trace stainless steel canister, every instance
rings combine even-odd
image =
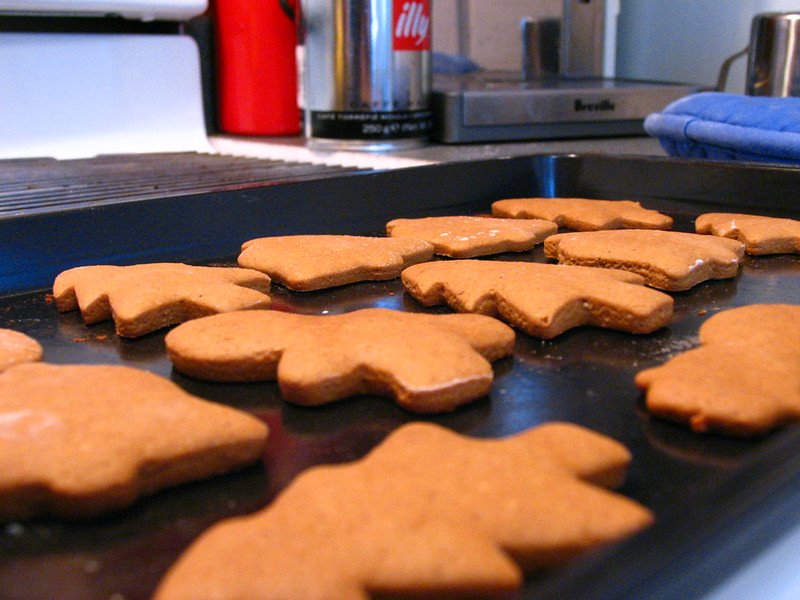
[[[763,13],[755,16],[752,22],[751,37],[748,61],[746,91],[748,95],[781,97],[792,96],[800,96],[800,13]]]
[[[301,0],[301,37],[304,41],[302,85],[305,131],[309,146],[321,149],[392,150],[422,145],[427,141],[431,125],[430,99],[431,81],[431,21],[430,0]]]

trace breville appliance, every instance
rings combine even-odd
[[[609,22],[615,19],[612,0],[564,0],[557,61],[547,60],[546,40],[555,38],[546,34],[548,24],[522,20],[523,52],[521,72],[480,71],[463,75],[438,75],[434,77],[432,100],[434,115],[433,140],[449,143],[643,134],[642,123],[646,115],[661,109],[670,102],[695,91],[696,86],[648,81],[617,79],[609,76],[609,57],[613,52],[612,28]]]

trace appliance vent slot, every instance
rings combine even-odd
[[[316,179],[363,171],[355,168],[201,153],[156,153],[131,155],[111,155],[79,160],[33,159],[0,160],[0,218],[77,209],[102,205],[192,194],[215,192]]]

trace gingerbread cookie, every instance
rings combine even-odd
[[[385,280],[398,277],[403,268],[409,265],[430,260],[433,255],[433,247],[423,240],[335,235],[295,235],[253,239],[244,243],[238,261],[239,265],[266,273],[277,282],[294,291],[310,291],[370,280]]]
[[[735,239],[744,243],[746,253],[752,255],[763,255],[785,253],[800,253],[800,221],[791,219],[730,213],[708,213],[699,216],[696,220],[696,232],[700,234],[706,234]]]
[[[265,293],[269,290],[270,279],[258,271],[236,268],[190,266],[178,263],[153,263],[128,266],[88,266],[74,268],[60,273],[54,283],[53,292],[58,311],[80,310],[85,323],[90,324],[113,318],[117,334],[122,337],[137,337],[180,322],[206,315],[235,310],[269,308],[271,298]]]
[[[161,581],[154,598],[160,600],[259,598],[263,600],[293,598],[330,598],[491,596],[519,589],[523,573],[563,563],[580,554],[620,540],[647,527],[654,518],[646,508],[603,487],[619,484],[631,456],[623,446],[605,436],[569,424],[547,424],[500,441],[470,439],[433,424],[411,423],[395,431],[363,460],[344,465],[316,467],[301,474],[270,506],[254,515],[220,522],[196,540]]]
[[[184,323],[166,336],[167,351],[177,371],[194,377],[217,381],[252,381],[277,379],[283,397],[290,402],[307,406],[321,405],[358,394],[374,394],[391,397],[408,410],[425,413],[447,411],[487,395],[493,379],[491,362],[513,352],[514,331],[497,320],[481,315],[435,315],[406,313],[384,309],[364,309],[342,315],[318,316],[268,311],[246,311],[215,316]]]
[[[42,346],[34,339],[20,332],[10,329],[0,328],[0,372],[14,365],[27,362],[33,362],[41,360],[43,353]]]
[[[0,374],[0,520],[24,519],[38,516],[83,517],[123,508],[140,496],[170,486],[230,471],[261,459],[267,431],[263,422],[242,412],[193,397],[168,380],[148,372],[121,366],[90,366],[32,363],[14,366]]]
[[[765,433],[784,424],[800,420],[800,305],[750,305],[717,313],[701,326],[699,334],[701,346],[677,356],[660,366],[640,371],[635,378],[636,385],[646,392],[646,408],[655,415],[686,423],[696,432],[715,431],[733,435],[749,436]]]
[[[409,293],[427,307],[445,303],[459,312],[480,313],[499,317],[513,326],[535,337],[550,339],[573,327],[591,325],[638,333],[649,333],[668,324],[672,318],[673,300],[670,296],[643,286],[644,280],[637,275],[615,270],[523,262],[457,260],[432,262],[410,267],[402,273],[402,280]]]
[[[546,237],[557,232],[558,227],[555,223],[538,219],[504,219],[468,216],[455,216],[451,217],[433,217],[414,219],[397,219],[389,222],[386,227],[388,235],[394,237],[424,239],[433,245],[436,254],[457,258],[467,258],[507,252],[519,252],[526,251],[543,242]]]
[[[491,205],[494,216],[516,218],[536,218],[555,222],[560,227],[581,231],[633,228],[640,229],[671,229],[673,222],[672,218],[653,210],[643,208],[640,203],[628,200],[601,200],[578,198],[521,198],[496,201]]]
[[[681,232],[650,230],[615,230],[558,234],[545,239],[544,255],[565,264],[611,268],[634,272],[644,277],[647,284],[653,287],[670,291],[683,291],[709,279],[735,278],[744,256],[744,245],[735,240]]]

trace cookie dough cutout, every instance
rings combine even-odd
[[[295,314],[273,311],[246,311],[213,316],[185,323],[169,333],[166,338],[167,351],[177,371],[196,378],[223,382],[277,380],[283,398],[289,402],[306,406],[321,405],[358,394],[374,394],[392,398],[407,410],[423,413],[447,411],[487,395],[494,379],[490,362],[512,353],[515,335],[512,329],[495,319],[481,315],[434,315],[407,313],[383,309],[364,309],[340,315],[322,316]]]
[[[618,541],[647,527],[654,520],[651,512],[638,503],[604,488],[618,485],[624,477],[630,454],[614,440],[574,425],[552,422],[502,440],[481,440],[464,437],[433,424],[411,423],[396,430],[362,460],[344,465],[316,467],[303,473],[266,509],[247,517],[220,522],[195,541],[166,575],[156,591],[155,600],[185,600],[212,596],[219,599],[254,598],[265,600],[289,598],[454,597],[484,597],[519,590],[523,573],[564,563],[585,552]],[[223,557],[249,557],[245,560],[227,560]]]
[[[608,231],[561,233],[545,239],[544,252],[546,257],[556,259],[563,264],[601,267],[625,270],[641,275],[649,286],[669,291],[685,291],[706,280],[732,278],[736,276],[744,256],[744,244],[735,240],[681,232],[650,230],[616,230]]]
[[[259,238],[244,243],[238,261],[240,266],[257,270],[267,274],[280,284],[294,291],[312,291],[364,281],[386,280],[398,277],[404,267],[429,260],[433,257],[433,246],[421,239],[411,239],[331,235],[294,235]]]
[[[637,275],[616,270],[524,262],[457,260],[432,262],[413,266],[403,271],[402,280],[409,293],[425,306],[447,304],[456,311],[495,316],[536,338],[551,339],[572,328],[583,325],[590,325],[636,333],[649,333],[669,324],[673,314],[673,299],[668,295],[643,286],[644,280]]]
[[[655,415],[686,423],[697,433],[712,431],[737,436],[751,436],[764,434],[780,426],[800,420],[800,305],[750,305],[717,313],[702,325],[699,332],[701,346],[676,356],[660,366],[640,371],[635,378],[635,384],[646,393],[646,408]]]
[[[387,234],[392,237],[424,239],[433,245],[436,254],[456,258],[468,258],[508,252],[521,252],[531,250],[534,246],[542,243],[546,237],[556,233],[558,228],[555,223],[538,219],[507,219],[467,216],[454,216],[450,217],[431,217],[415,219],[396,219],[387,224]]]
[[[800,253],[800,220],[731,213],[708,213],[699,216],[695,223],[697,234],[708,234],[737,240],[745,244],[745,252],[750,255],[763,255],[787,253]]]
[[[152,263],[128,266],[87,266],[70,269],[59,274],[54,282],[53,293],[58,310],[62,312],[79,309],[86,324],[92,324],[113,318],[117,334],[122,337],[137,337],[177,323],[207,315],[235,310],[270,308],[270,298],[267,294],[270,284],[270,278],[257,271],[237,268],[191,266],[178,263]]]
[[[139,497],[170,486],[227,472],[260,460],[268,430],[261,421],[242,412],[193,397],[168,380],[148,372],[120,366],[52,365],[41,362],[13,366],[0,375],[0,521],[15,520],[47,515],[70,518],[94,516],[129,506]]]
[[[500,200],[492,203],[492,213],[498,217],[543,219],[557,223],[559,227],[580,231],[586,231],[633,228],[638,229],[654,229],[667,230],[671,229],[673,222],[672,218],[657,211],[643,208],[639,202],[628,200],[600,200],[580,198],[521,198]]]
[[[13,330],[4,328],[0,328],[0,372],[14,365],[29,362],[35,362],[41,360],[43,353],[43,349],[39,342],[23,333]]]

